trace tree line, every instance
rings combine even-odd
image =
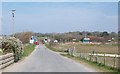
[[[19,39],[24,43],[28,43],[30,38],[32,35],[37,37],[38,38],[43,38],[41,39],[46,38],[48,38],[52,40],[50,41],[57,40],[59,41],[57,42],[74,42],[72,41],[78,42],[82,40],[82,39],[86,37],[90,38],[91,42],[108,42],[108,40],[111,40],[113,42],[117,42],[120,37],[119,38],[118,33],[120,33],[120,32],[116,33],[117,32],[106,32],[108,31],[100,32],[96,32],[98,31],[94,32],[82,31],[83,32],[77,31],[73,32],[69,32],[63,33],[39,33],[29,32],[25,32],[15,33],[14,36]]]
[[[35,36],[40,37],[47,37],[51,39],[52,40],[58,40],[60,42],[69,42],[76,41],[76,42],[80,41],[84,38],[86,37],[90,38],[91,42],[108,42],[110,40],[113,42],[117,42],[118,40],[118,33],[114,32],[110,32],[110,33],[106,31],[102,32],[91,32],[85,31],[79,32],[81,31],[75,31],[77,32],[73,32],[59,33],[43,33],[45,34],[41,33],[34,33]]]

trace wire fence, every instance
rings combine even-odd
[[[78,57],[86,59],[86,60],[94,62],[100,64],[111,67],[112,68],[120,69],[119,62],[120,64],[119,59],[120,61],[120,55],[116,54],[105,54],[107,53],[101,54],[94,51],[90,53],[84,53],[82,52],[78,53],[75,48],[69,48],[68,51],[69,55],[76,57]]]

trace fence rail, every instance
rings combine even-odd
[[[13,53],[8,53],[8,54],[0,56],[0,69],[2,69],[11,64],[14,63],[14,57]]]
[[[112,67],[113,68],[120,69],[119,65],[119,61],[120,55],[116,54],[105,54],[107,53],[102,54],[95,52],[94,51],[90,53],[82,53],[84,52],[78,53],[75,48],[73,49],[74,48],[69,48],[69,55],[71,55],[75,57],[78,57],[83,58],[90,61],[97,63],[102,64],[106,66]]]

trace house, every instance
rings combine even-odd
[[[58,40],[54,40],[54,43],[58,43]]]
[[[51,40],[47,38],[45,38],[44,41],[45,43],[49,43]]]
[[[81,41],[84,43],[90,43],[90,38],[83,38]]]
[[[37,42],[37,39],[33,36],[31,36],[29,43],[33,44],[33,43]]]

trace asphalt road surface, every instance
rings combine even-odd
[[[75,62],[75,61],[68,58],[64,57],[59,54],[48,49],[43,45],[40,45],[31,53],[32,54],[23,60],[17,63],[15,63],[6,68],[1,71],[6,72],[96,72],[95,70],[82,64]]]

